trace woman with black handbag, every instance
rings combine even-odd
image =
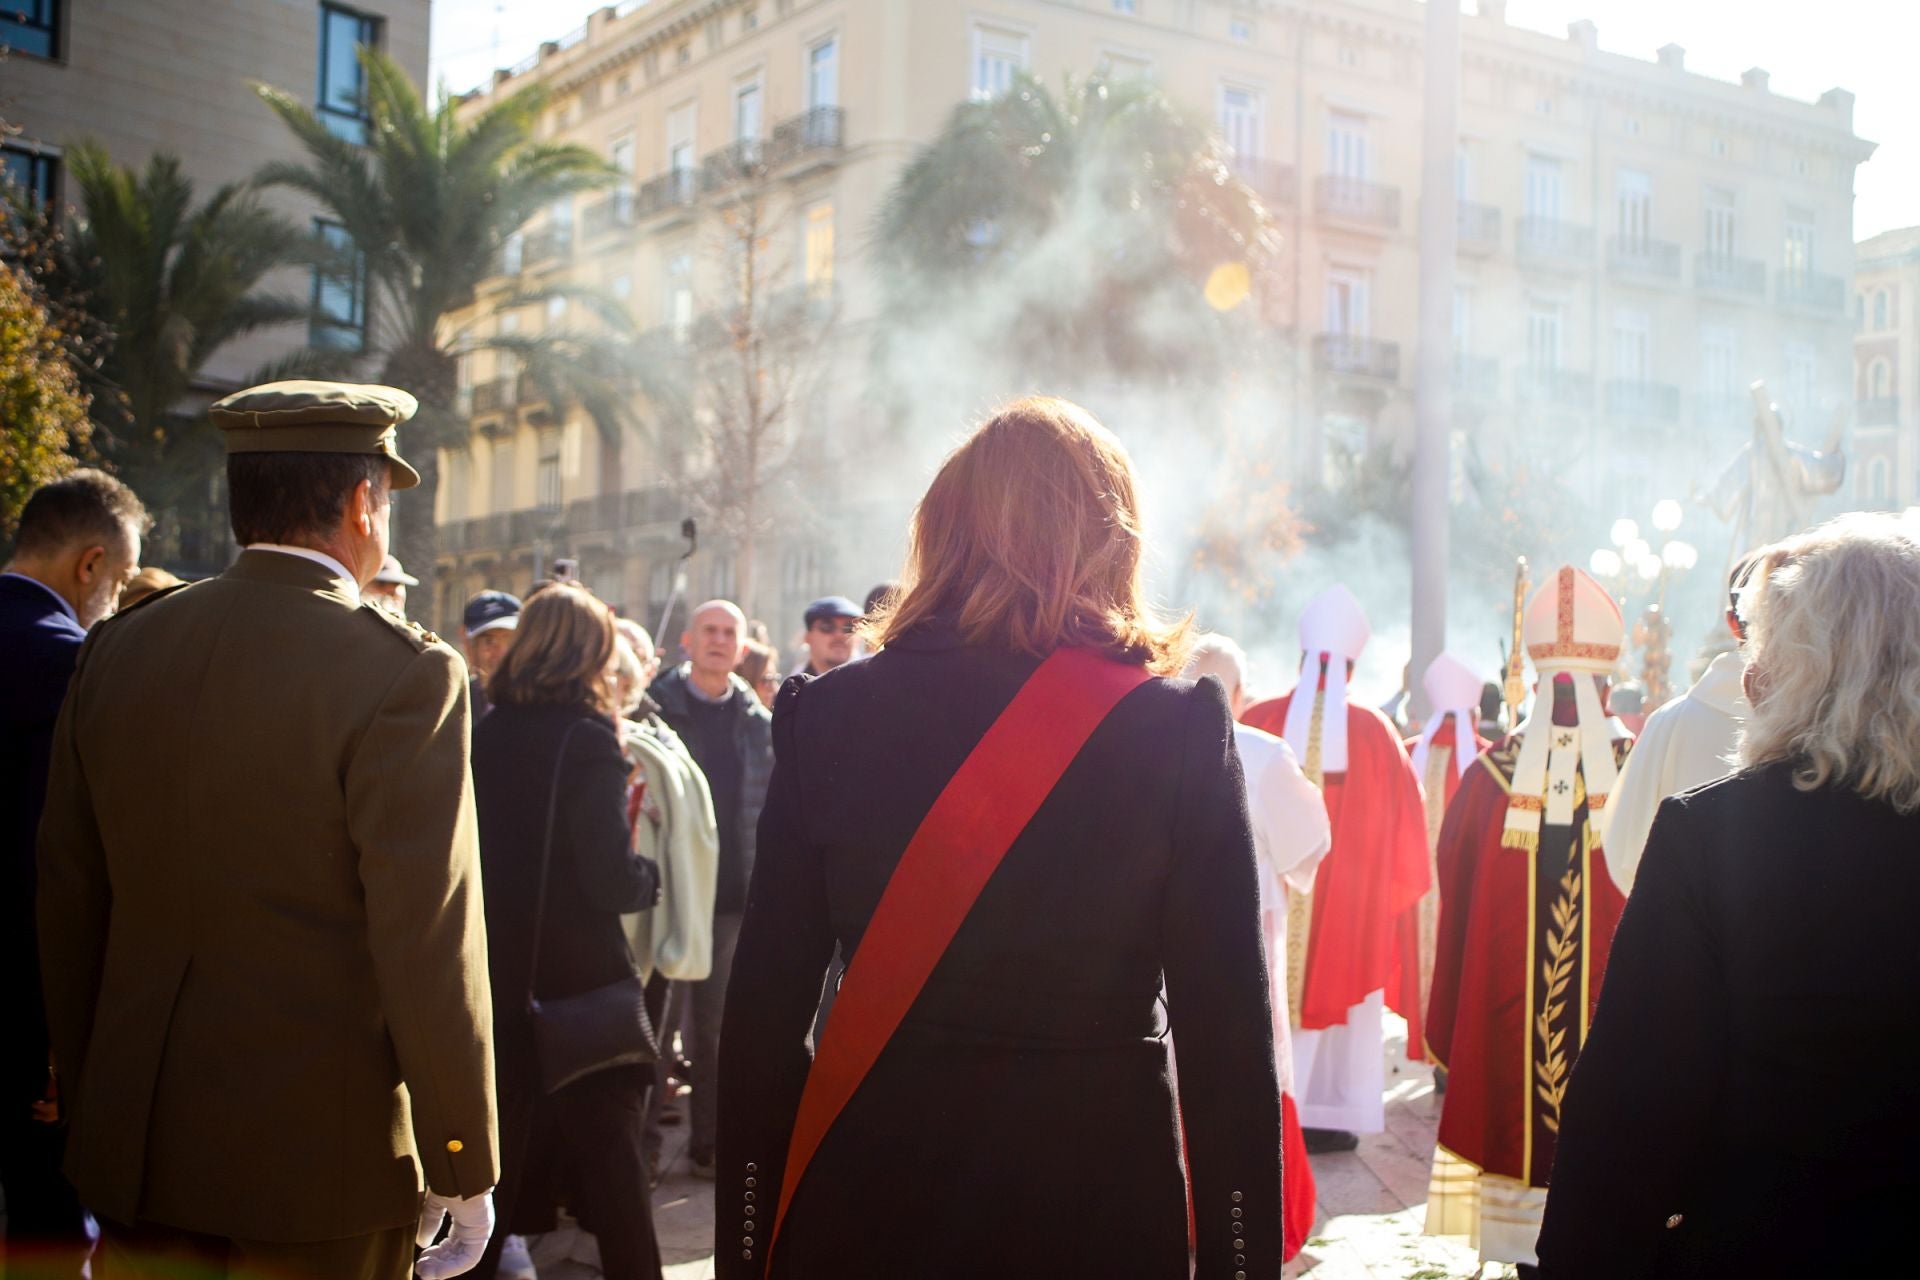
[[[473,762],[486,906],[502,1149],[502,1178],[496,1197],[501,1221],[476,1277],[493,1277],[506,1235],[551,1230],[561,1202],[597,1237],[607,1280],[658,1280],[661,1273],[643,1152],[645,1101],[657,1048],[619,915],[652,906],[660,883],[655,863],[632,853],[626,813],[627,770],[616,729],[612,693],[616,632],[610,609],[581,586],[569,583],[546,588],[527,601],[513,646],[489,683],[492,709],[475,731]]]

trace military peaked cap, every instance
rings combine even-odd
[[[383,385],[294,380],[268,383],[226,396],[209,408],[211,422],[224,431],[228,452],[327,452],[380,454],[390,459],[393,490],[415,487],[421,476],[398,454],[395,442],[398,425],[410,419],[419,407],[414,395]]]

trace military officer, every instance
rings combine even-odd
[[[490,1190],[498,1177],[488,976],[471,781],[466,668],[450,646],[361,599],[387,554],[390,494],[420,479],[395,450],[396,427],[415,412],[414,397],[389,387],[282,381],[227,396],[210,410],[227,443],[232,529],[245,550],[222,576],[156,594],[93,631],[56,730],[40,847],[38,912],[52,1048],[71,1122],[66,1169],[83,1202],[103,1220],[103,1271],[108,1277],[267,1275],[302,1280],[400,1280],[449,1214],[452,1230],[417,1265],[425,1280],[457,1274],[476,1262],[492,1225]]]

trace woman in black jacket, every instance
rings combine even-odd
[[[489,684],[493,707],[476,728],[473,755],[494,1016],[502,1159],[498,1225],[476,1277],[492,1277],[507,1234],[552,1230],[556,1205],[564,1201],[597,1240],[608,1280],[659,1280],[660,1262],[652,1225],[642,1140],[649,1067],[627,1066],[600,1071],[549,1095],[540,1089],[528,1009],[529,993],[543,999],[573,996],[614,983],[636,972],[619,915],[653,905],[659,883],[656,865],[632,852],[626,813],[627,770],[615,727],[611,690],[616,632],[609,608],[581,587],[564,583],[541,591],[526,602],[515,641]],[[542,854],[551,802],[554,818],[537,972],[533,954]]]
[[[1912,1205],[1920,1195],[1920,1090],[1900,1049],[1920,1000],[1920,973],[1909,948],[1920,907],[1920,531],[1888,516],[1849,515],[1762,553],[1757,598],[1742,602],[1751,624],[1742,773],[1662,804],[1614,942],[1596,1020],[1569,1087],[1538,1254],[1540,1275],[1551,1279],[1906,1274]]]
[[[1201,1280],[1273,1280],[1281,1270],[1281,1128],[1252,841],[1226,700],[1218,683],[1149,678],[1117,702],[1012,844],[899,1025],[800,1177],[771,1257],[773,1277],[958,1278],[1033,1276],[1174,1280],[1190,1274],[1182,1130],[1191,1173]],[[1181,669],[1187,628],[1157,624],[1143,600],[1133,469],[1119,443],[1075,405],[1042,399],[1012,405],[981,428],[945,465],[916,512],[906,590],[876,628],[877,656],[782,690],[774,721],[777,760],[721,1038],[716,1260],[720,1280],[761,1277],[810,1061],[806,1042],[836,943],[850,968],[820,1043],[860,1034],[846,1019],[860,971],[862,937],[910,839],[951,777],[1049,652],[1078,645],[1159,674]],[[1168,1070],[1168,1021],[1179,1046],[1178,1098]]]

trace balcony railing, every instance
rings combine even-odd
[[[1679,415],[1679,389],[1671,385],[1632,379],[1609,379],[1605,385],[1606,412],[1611,416],[1669,423],[1677,422]]]
[[[1592,379],[1588,374],[1556,367],[1530,366],[1516,371],[1516,397],[1523,402],[1569,407],[1586,407],[1592,400]]]
[[[764,176],[768,167],[768,152],[766,140],[754,137],[741,139],[703,158],[700,176],[701,193],[715,192],[735,184]]]
[[[656,176],[641,186],[636,194],[634,214],[636,220],[647,218],[667,210],[684,209],[692,204],[698,192],[698,176],[692,169],[671,169]]]
[[[1495,206],[1462,201],[1457,207],[1457,249],[1462,253],[1484,256],[1497,251],[1500,241],[1500,210]]]
[[[685,495],[665,483],[620,492],[608,493],[577,500],[560,508],[525,509],[454,521],[441,526],[442,550],[474,552],[525,549],[538,537],[615,532],[628,528],[663,525],[677,520],[684,512]]]
[[[1659,282],[1678,282],[1682,273],[1682,252],[1679,244],[1637,237],[1611,237],[1607,246],[1607,263],[1609,274],[1620,278]]]
[[[1896,426],[1899,422],[1899,400],[1897,396],[1885,396],[1860,400],[1856,407],[1858,426]]]
[[[1315,367],[1323,372],[1386,382],[1397,382],[1399,369],[1399,349],[1396,343],[1345,334],[1320,334],[1313,339],[1313,355]]]
[[[635,218],[636,193],[632,188],[622,187],[587,207],[582,218],[583,236],[593,238],[632,228]]]
[[[1352,225],[1375,229],[1388,230],[1397,228],[1400,221],[1400,192],[1397,187],[1365,180],[1335,175],[1322,175],[1315,182],[1315,209],[1320,216]]]
[[[1783,271],[1778,278],[1779,301],[1784,304],[1833,313],[1845,312],[1846,284],[1841,278],[1804,271]]]
[[[1297,198],[1297,181],[1295,171],[1291,165],[1265,158],[1235,155],[1227,161],[1231,172],[1266,203],[1277,206],[1292,206]]]
[[[813,108],[776,126],[767,147],[767,162],[769,166],[779,168],[809,158],[824,158],[841,150],[844,145],[844,110],[838,107],[821,106]]]
[[[1482,400],[1497,398],[1499,390],[1499,363],[1496,358],[1456,352],[1453,358],[1452,384],[1455,391],[1463,397]]]
[[[1763,300],[1766,292],[1766,266],[1758,260],[1739,258],[1708,251],[1697,253],[1694,260],[1694,280],[1698,290],[1755,300]]]
[[[1576,268],[1588,265],[1593,257],[1593,234],[1590,228],[1556,219],[1525,215],[1516,224],[1516,251],[1522,260],[1537,265]]]
[[[528,234],[525,238],[522,251],[522,267],[529,270],[544,264],[564,260],[572,255],[574,240],[572,225],[553,225]]]
[[[472,386],[470,396],[471,414],[475,416],[498,412],[513,404],[513,383],[511,379],[500,378]]]

